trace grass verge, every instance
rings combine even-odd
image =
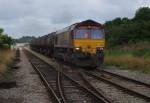
[[[121,67],[119,68],[132,70],[139,71],[145,73],[146,73],[150,74],[150,47],[147,46],[150,46],[150,44],[147,44],[147,45],[143,43],[144,44],[139,43],[141,44],[136,44],[124,47],[120,47],[114,48],[110,50],[106,50],[105,57],[105,62],[104,60],[105,65],[114,66]]]
[[[3,49],[1,50],[0,48],[0,77],[5,76],[6,78],[8,73],[9,74],[10,70],[9,72],[9,68],[13,60],[15,55],[15,51],[10,49]]]

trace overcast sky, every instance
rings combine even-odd
[[[132,18],[135,14],[136,10],[140,7],[145,6],[149,6],[150,8],[150,0],[0,0],[0,27],[4,28],[6,33],[7,33],[15,38],[22,37],[20,36],[30,35],[37,36],[44,35],[51,32],[65,27],[76,22],[77,22],[88,19],[92,19],[99,22],[103,23],[106,21],[111,20],[117,17],[125,17]]]

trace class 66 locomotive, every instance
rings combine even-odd
[[[72,25],[63,29],[37,38],[32,40],[30,44],[31,49],[41,53],[57,59],[58,60],[62,60],[69,63],[82,67],[89,68],[94,68],[98,67],[102,65],[104,60],[104,55],[105,37],[104,26],[99,23],[92,20],[86,20]]]

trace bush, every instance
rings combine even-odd
[[[150,28],[149,30],[150,26],[150,8],[147,8],[143,7],[145,8],[140,8],[136,13],[135,17],[132,19],[124,18],[120,19],[122,18],[117,18],[111,21],[106,22],[105,25],[106,35],[107,47],[110,48],[114,47],[115,46],[122,45],[126,45],[130,43],[134,43],[146,41],[150,42]]]

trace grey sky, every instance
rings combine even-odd
[[[134,16],[135,12],[139,7],[144,6],[149,6],[150,8],[150,0],[0,0],[0,27],[4,28],[6,33],[16,38],[20,37],[24,35],[29,35],[38,36],[43,35],[62,28],[76,22],[88,19],[92,19],[97,21],[103,23],[106,21],[111,20],[117,17],[127,17],[131,18]]]

